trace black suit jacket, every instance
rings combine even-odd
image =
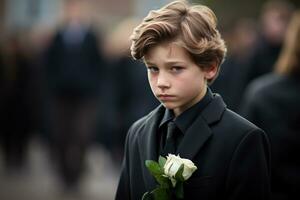
[[[269,170],[270,166],[269,157],[269,142],[264,132],[246,120],[226,108],[222,98],[215,94],[213,99],[200,114],[185,134],[178,148],[177,152],[182,158],[186,158],[192,160],[198,168],[189,180],[186,181],[184,187],[185,199],[201,199],[210,200],[214,199],[247,200],[256,200],[269,199]],[[136,199],[140,199],[145,192],[153,190],[156,186],[156,182],[145,166],[145,159],[158,160],[157,147],[157,128],[165,110],[164,106],[160,106],[149,114],[132,125],[127,136],[125,148],[125,154],[123,163],[123,167],[116,196],[116,200]]]

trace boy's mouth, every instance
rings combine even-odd
[[[176,97],[174,95],[164,94],[160,94],[156,96],[158,97],[158,98],[163,101],[166,101],[174,99]]]

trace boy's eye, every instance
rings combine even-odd
[[[177,66],[173,66],[171,69],[172,72],[181,72],[183,69],[183,67]]]
[[[156,73],[160,70],[156,67],[150,66],[146,68],[148,69],[148,70],[153,73]]]

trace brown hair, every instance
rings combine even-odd
[[[131,53],[134,59],[142,59],[149,49],[150,48],[162,42],[174,42],[187,50],[196,64],[202,68],[207,68],[216,65],[218,70],[224,59],[226,52],[226,46],[219,32],[216,28],[217,24],[217,20],[215,15],[212,10],[205,6],[201,5],[191,5],[185,1],[175,1],[158,10],[154,10],[149,12],[148,16],[145,17],[141,24],[135,28],[131,36],[132,43],[131,48]],[[208,81],[211,83],[213,79]]]
[[[288,27],[287,32],[284,43],[283,48],[281,51],[280,55],[275,65],[275,71],[280,74],[291,75],[296,73],[300,75],[300,11],[298,10],[299,11],[295,12]]]

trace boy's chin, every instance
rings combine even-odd
[[[176,108],[177,107],[174,103],[166,102],[161,102],[165,108],[166,108],[170,110],[172,110]]]

